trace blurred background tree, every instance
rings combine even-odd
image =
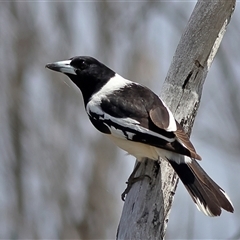
[[[88,55],[96,57],[123,76],[146,85],[159,94],[178,41],[195,4],[191,1],[169,2],[113,2],[109,1],[95,2],[9,2],[0,2],[0,55],[1,61],[0,116],[0,238],[11,239],[27,238],[50,239],[114,239],[122,207],[120,196],[125,187],[125,182],[133,168],[134,158],[119,150],[93,128],[84,111],[80,93],[65,76],[54,74],[44,69],[46,63],[69,58],[76,55]],[[239,183],[240,107],[239,92],[240,84],[238,80],[240,56],[239,45],[240,39],[239,22],[240,14],[237,8],[204,86],[202,101],[192,134],[192,141],[203,158],[201,165],[229,194],[235,206],[235,214],[223,213],[220,218],[208,218],[198,212],[182,185],[179,184],[170,218],[167,234],[167,239],[237,238],[239,230]]]

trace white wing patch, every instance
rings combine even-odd
[[[102,111],[100,107],[102,99],[120,89],[126,86],[134,83],[134,84],[138,85],[138,83],[135,83],[124,78],[117,74],[108,81],[99,91],[92,95],[90,100],[86,106],[86,110],[89,116],[91,116],[95,114],[99,116],[99,120],[102,120],[104,124],[108,127],[110,131],[112,136],[116,139],[127,139],[132,140],[135,135],[139,132],[157,137],[171,143],[175,141],[175,138],[169,138],[141,126],[140,127],[140,122],[134,119],[130,118],[117,118],[110,115]],[[175,131],[177,128],[174,117],[171,112],[163,102],[166,107],[170,117],[169,121],[169,125],[166,131]],[[109,119],[114,125],[109,125],[106,123]],[[131,132],[131,129],[136,132],[136,133]]]
[[[121,127],[123,127],[123,130],[119,129],[116,129],[116,128],[112,126],[108,126],[109,130],[110,130],[112,135],[116,137],[122,138],[126,138],[126,136],[123,131],[124,131],[124,128],[128,128],[136,131],[139,132],[151,135],[162,139],[169,142],[173,142],[177,139],[173,138],[169,138],[160,134],[143,127],[138,124],[141,124],[137,121],[133,119],[129,118],[117,118],[103,112],[99,106],[98,106],[93,100],[88,103],[86,107],[87,112],[91,117],[91,112],[96,113],[99,117],[100,120],[109,120]],[[132,138],[135,134],[131,133],[126,129],[125,133],[129,132],[128,133],[128,137],[129,136],[131,140]]]
[[[109,129],[111,131],[111,135],[113,135],[115,137],[125,139],[127,140],[128,139],[132,140],[135,135],[136,134],[128,131],[123,132],[121,129],[118,129],[113,126],[109,126],[106,124],[105,124]]]

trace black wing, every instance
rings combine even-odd
[[[94,126],[100,131],[107,134],[112,134],[116,137],[123,138],[133,141],[147,144],[198,159],[202,159],[197,154],[187,135],[185,133],[180,125],[176,122],[171,113],[163,103],[160,98],[149,89],[140,85],[133,83],[113,92],[106,97],[101,99],[100,106],[89,108],[89,117]]]

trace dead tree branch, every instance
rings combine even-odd
[[[176,119],[183,125],[186,131],[190,134],[200,102],[203,85],[209,69],[220,44],[229,22],[236,2],[235,0],[223,1],[217,1],[199,0],[196,5],[178,46],[164,84],[161,96],[174,114]],[[168,163],[163,160],[160,165],[150,160],[145,161],[136,174],[146,174],[152,177],[151,184],[147,178],[134,184],[126,199],[118,229],[117,239],[163,239],[165,235],[170,211],[178,180],[176,175]]]

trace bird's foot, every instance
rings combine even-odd
[[[130,177],[133,175],[131,174],[127,182],[126,181],[127,186],[123,193],[121,194],[121,198],[124,202],[125,200],[126,195],[129,193],[129,192],[133,184],[144,179],[145,177],[149,178],[150,182],[151,181],[151,177],[150,176],[145,174],[146,175],[142,175],[137,177]]]

